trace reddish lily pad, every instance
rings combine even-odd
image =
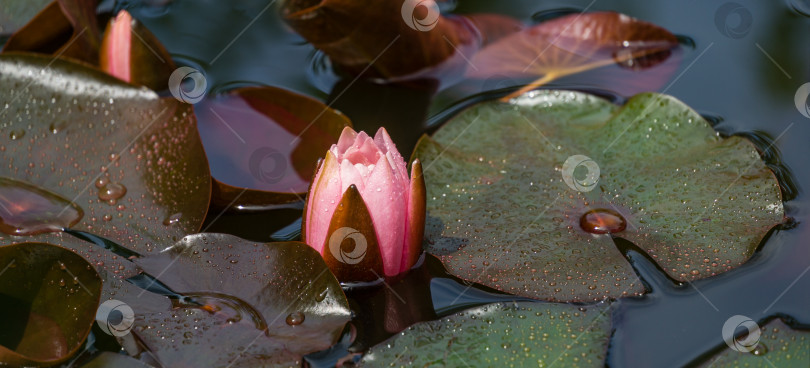
[[[760,327],[759,340],[749,353],[743,347],[741,351],[726,348],[699,366],[701,367],[733,368],[750,367],[764,367],[801,368],[810,366],[810,332],[794,330],[779,319],[776,319]]]
[[[211,167],[211,172],[215,180],[215,205],[226,206],[237,200],[240,205],[261,205],[298,201],[306,193],[318,160],[338,139],[343,128],[352,124],[343,114],[315,100],[289,91],[273,87],[251,87],[238,89],[200,102],[195,107],[201,136]]]
[[[371,348],[361,361],[361,366],[376,367],[403,366],[446,366],[453,367],[474,366],[534,366],[545,367],[557,365],[568,367],[603,367],[611,330],[609,306],[602,304],[586,307],[564,304],[550,304],[523,302],[511,304],[491,304],[467,310],[436,321],[418,323],[386,341]]]
[[[101,32],[96,16],[96,8],[99,0],[55,0],[39,13],[27,24],[21,28],[10,37],[3,48],[3,52],[22,51],[50,54],[60,57],[70,58],[94,64],[98,61]]]
[[[573,14],[548,21],[508,36],[484,48],[470,60],[476,67],[468,70],[468,76],[484,79],[499,75],[513,78],[531,76],[540,78],[505,98],[504,101],[561,77],[611,65],[619,65],[610,74],[619,74],[615,78],[638,79],[638,75],[623,75],[622,71],[644,70],[664,63],[665,70],[647,74],[646,84],[642,84],[640,88],[655,86],[635,92],[642,92],[653,89],[675,71],[676,63],[665,63],[679,45],[676,37],[661,27],[616,12],[596,12],[583,14]],[[607,85],[609,89],[615,86]]]
[[[740,137],[721,138],[701,116],[671,96],[650,93],[634,96],[621,108],[583,92],[534,91],[509,103],[487,102],[461,112],[431,137],[423,137],[414,152],[423,162],[428,193],[428,225],[425,249],[441,257],[451,274],[514,294],[549,300],[584,301],[644,292],[632,269],[611,242],[610,235],[622,237],[644,249],[676,280],[693,280],[722,273],[747,261],[769,229],[783,221],[784,213],[779,185],[752,143]],[[593,226],[582,226],[582,217],[591,210],[616,214],[627,223],[624,227],[605,215],[587,217]],[[597,232],[583,230],[599,225],[613,230]]]
[[[136,315],[135,327],[132,331],[162,366],[183,367],[212,366],[264,366],[299,365],[302,355],[325,349],[335,343],[350,317],[349,306],[337,280],[329,271],[319,254],[303,242],[255,243],[224,234],[194,234],[186,237],[160,254],[137,259],[137,263],[152,275],[160,275],[160,280],[175,291],[191,298],[200,305],[176,303],[157,312],[132,293],[124,293],[120,298],[131,305]]]
[[[65,361],[81,348],[92,327],[101,293],[102,281],[96,271],[79,255],[61,247],[43,243],[22,243],[0,247],[0,304],[2,311],[0,319],[3,327],[0,331],[0,360],[6,365],[22,366],[58,364]]]
[[[369,7],[365,1],[351,0],[329,0],[321,1],[299,0],[286,0],[282,7],[282,15],[289,25],[317,48],[324,51],[335,63],[352,74],[358,75],[369,69],[365,77],[402,78],[445,78],[448,73],[457,74],[468,66],[467,60],[481,45],[523,28],[522,24],[513,18],[492,14],[461,16],[442,16],[434,1],[383,1]]]
[[[190,106],[171,99],[161,99],[152,91],[131,86],[100,72],[69,61],[34,55],[0,55],[0,88],[11,92],[0,98],[1,114],[6,123],[0,130],[0,147],[3,163],[0,167],[0,177],[12,178],[62,197],[84,212],[84,217],[71,228],[102,236],[139,253],[160,249],[187,234],[198,231],[207,210],[210,187],[208,167]],[[29,208],[26,197],[20,197],[17,208]]]

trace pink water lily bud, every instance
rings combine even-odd
[[[337,144],[332,145],[321,162],[310,187],[304,214],[302,234],[305,242],[322,254],[327,264],[341,281],[372,281],[384,276],[394,276],[409,270],[420,257],[425,224],[426,194],[421,164],[417,159],[412,163],[410,179],[405,162],[385,129],[381,127],[373,138],[362,131],[358,133],[347,127],[343,131]]]

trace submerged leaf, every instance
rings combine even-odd
[[[24,366],[57,364],[66,360],[81,348],[94,322],[101,291],[102,282],[97,272],[80,256],[61,247],[42,243],[22,243],[0,247],[0,314],[0,360],[5,365]]]
[[[439,256],[453,275],[511,293],[541,299],[571,301],[594,300],[644,292],[632,269],[612,243],[610,235],[628,239],[649,253],[671,276],[679,280],[692,280],[719,274],[745,262],[769,229],[784,220],[780,188],[772,172],[765,166],[753,144],[739,137],[720,138],[702,117],[673,97],[657,94],[635,95],[622,108],[583,93],[559,91],[536,91],[508,103],[490,102],[474,106],[458,115],[435,133],[433,138],[424,137],[414,152],[423,161],[428,192],[428,225],[425,249]],[[601,234],[593,228],[615,226],[611,234]],[[606,212],[618,217],[618,222],[605,216]],[[585,216],[596,209],[600,216]],[[620,220],[627,222],[621,232]]]
[[[760,333],[758,341],[751,352],[734,350],[730,348],[726,348],[699,366],[704,367],[730,368],[757,367],[803,368],[810,366],[810,334],[804,331],[794,330],[779,319],[776,319],[760,327]]]
[[[238,89],[226,94],[201,101],[195,107],[200,133],[215,181],[215,203],[221,206],[232,204],[236,199],[240,205],[263,205],[296,201],[306,192],[314,172],[317,161],[338,139],[343,128],[352,124],[344,115],[313,99],[274,87],[252,87]]]
[[[615,64],[627,70],[643,70],[665,62],[678,46],[678,40],[673,34],[658,26],[616,12],[596,12],[581,14],[573,14],[548,21],[508,36],[484,48],[471,59],[476,68],[468,70],[468,76],[476,78],[488,78],[499,75],[511,77],[540,76],[536,81],[508,96],[504,100],[511,98],[561,77]],[[667,70],[652,76],[668,76],[674,69],[672,64],[667,64]],[[614,73],[622,69],[614,69]]]
[[[207,210],[210,187],[208,167],[190,107],[173,99],[161,99],[154,92],[126,84],[100,72],[69,61],[34,55],[0,55],[0,89],[11,92],[0,97],[0,106],[6,106],[0,113],[7,124],[0,129],[2,160],[0,177],[10,177],[62,197],[84,212],[84,217],[71,228],[102,236],[139,253],[160,249],[186,234],[198,231]],[[21,195],[10,202],[22,208],[43,204]],[[64,214],[70,207],[55,203],[53,212]]]
[[[474,366],[550,366],[558,364],[567,367],[603,367],[611,328],[609,306],[602,304],[590,307],[580,307],[572,305],[523,302],[511,304],[491,304],[467,310],[436,321],[418,323],[386,341],[371,348],[361,361],[361,366],[379,367],[388,366],[444,366],[451,367]]]
[[[492,14],[461,16],[441,16],[435,1],[387,0],[378,2],[372,7],[366,1],[350,0],[329,0],[321,1],[299,0],[286,0],[282,7],[282,15],[289,25],[317,48],[324,51],[334,63],[339,65],[352,74],[359,75],[369,69],[365,76],[386,78],[407,77],[411,79],[432,77],[436,78],[459,74],[469,65],[467,60],[481,45],[523,28],[520,22],[509,17]]]
[[[197,234],[188,236],[158,255],[146,256],[135,261],[148,273],[159,276],[163,283],[194,301],[184,303],[176,300],[172,307],[164,305],[162,310],[142,301],[132,293],[120,297],[132,306],[136,315],[134,333],[163,366],[182,367],[215,366],[269,366],[294,364],[305,354],[325,349],[336,342],[350,316],[349,306],[337,280],[329,271],[319,254],[304,243],[295,242],[277,243],[255,243],[224,234]]]

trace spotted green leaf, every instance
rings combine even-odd
[[[701,367],[727,368],[760,367],[801,368],[810,366],[810,334],[805,331],[794,330],[780,320],[776,319],[761,327],[761,334],[758,342],[751,352],[742,352],[726,348],[710,359],[702,364]]]
[[[591,95],[564,91],[537,91],[506,103],[486,102],[467,109],[447,123],[431,137],[423,137],[413,154],[423,161],[428,194],[428,221],[425,249],[438,256],[453,274],[506,292],[541,299],[563,301],[583,301],[643,293],[643,287],[608,235],[583,231],[580,221],[585,213],[598,208],[614,212],[624,219],[624,230],[613,234],[630,240],[650,254],[671,276],[679,280],[694,280],[724,272],[746,261],[769,229],[784,220],[780,186],[752,143],[740,137],[721,138],[701,116],[673,97],[651,93],[637,95],[620,107]]]
[[[361,361],[361,366],[374,367],[397,367],[401,366],[420,367],[463,367],[467,366],[514,367],[530,366],[547,367],[554,365],[569,367],[603,367],[611,327],[609,307],[604,304],[588,307],[579,307],[567,304],[550,304],[525,302],[513,304],[495,303],[467,310],[436,321],[418,323],[386,341],[371,348]]]

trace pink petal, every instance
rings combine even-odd
[[[351,184],[356,184],[358,191],[362,192],[366,185],[366,179],[362,177],[361,173],[357,169],[349,160],[343,159],[340,164],[340,173],[339,173],[341,184],[341,193],[345,192]]]
[[[364,132],[359,132],[354,144],[345,151],[340,159],[345,159],[350,161],[354,164],[358,164],[369,165],[375,163],[382,154],[377,146],[371,138]]]
[[[131,82],[130,58],[131,50],[131,28],[132,20],[131,15],[125,10],[121,10],[111,23],[107,38],[108,46],[104,50],[107,54],[105,59],[109,61],[107,65],[102,65],[102,67],[107,73],[127,82]]]
[[[307,211],[304,231],[306,243],[320,253],[321,253],[324,247],[326,236],[331,219],[337,205],[341,200],[343,191],[341,187],[340,176],[340,165],[334,155],[329,150],[320,169],[315,177],[307,199]]]
[[[412,166],[406,217],[406,223],[401,261],[400,272],[406,271],[412,267],[418,259],[422,251],[422,243],[424,236],[426,213],[426,190],[421,163],[418,159],[413,162]]]
[[[388,156],[389,163],[396,171],[397,176],[400,181],[408,181],[407,170],[407,166],[405,162],[385,128],[381,127],[377,132],[374,139],[376,144],[382,152]],[[402,185],[407,185],[406,183],[402,183]]]
[[[377,236],[381,251],[386,276],[393,276],[399,274],[401,261],[404,235],[407,200],[407,192],[395,184],[394,172],[386,157],[380,157],[366,184],[365,190],[361,189],[360,192],[369,210]]]
[[[334,155],[340,159],[342,155],[350,146],[354,144],[357,134],[350,126],[345,126],[340,136],[337,144],[332,146]]]

